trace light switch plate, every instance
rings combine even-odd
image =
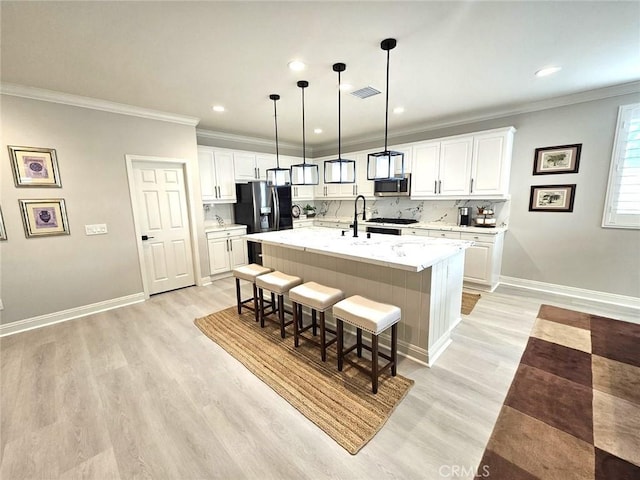
[[[86,235],[97,235],[106,234],[108,233],[107,226],[106,224],[93,224],[91,225],[85,225],[85,229]]]

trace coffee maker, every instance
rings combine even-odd
[[[459,207],[458,212],[458,218],[457,225],[460,226],[470,226],[471,224],[472,219],[471,214],[471,208],[469,207]]]

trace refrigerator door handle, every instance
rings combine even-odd
[[[280,230],[280,209],[279,200],[277,192],[277,190],[275,187],[271,187],[271,190],[273,198],[274,221],[274,229],[276,230]]]

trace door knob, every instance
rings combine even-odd
[[[146,241],[146,240],[154,238],[155,237],[144,235],[141,236],[142,241]]]

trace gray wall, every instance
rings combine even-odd
[[[3,138],[0,163],[0,200],[10,241],[0,243],[2,300],[5,308],[0,322],[5,323],[121,297],[142,291],[124,156],[128,154],[185,158],[196,162],[196,130],[192,127],[2,95]],[[414,141],[511,125],[517,127],[512,168],[509,231],[506,236],[502,275],[628,296],[640,297],[640,231],[600,228],[618,105],[640,101],[639,95],[627,95],[428,132],[401,140]],[[30,189],[14,187],[6,145],[22,145],[57,148],[63,189]],[[43,198],[62,197],[66,199],[71,231],[71,236],[25,239],[18,207],[18,198]],[[535,177],[531,174],[535,147],[583,143],[580,171],[576,174]],[[574,213],[528,213],[529,191],[532,184],[577,183]],[[109,235],[84,236],[84,224],[107,223]],[[205,237],[201,232],[198,240],[203,276],[208,273]],[[195,222],[201,229],[202,217]]]
[[[0,242],[3,311],[1,322],[6,323],[143,292],[125,162],[125,154],[133,154],[188,159],[197,164],[197,147],[194,127],[2,95],[2,147],[0,151],[0,199],[9,241]],[[63,188],[18,188],[14,186],[6,145],[56,148]],[[18,199],[63,197],[66,202],[71,235],[26,239],[19,211]],[[107,223],[108,235],[85,236],[84,224]],[[202,239],[200,251],[207,251],[203,234]],[[206,253],[200,263],[206,263]],[[198,221],[202,229],[202,217]]]
[[[599,100],[436,130],[399,138],[393,138],[393,145],[508,126],[516,126],[511,174],[510,191],[511,196],[509,230],[506,236],[501,275],[517,278],[635,297],[640,297],[640,230],[601,228],[602,218],[618,110],[619,106],[640,101],[640,94],[617,96]],[[533,158],[537,147],[582,143],[582,150],[579,172],[575,174],[532,176]],[[577,184],[574,211],[570,213],[528,211],[530,189],[531,185],[550,185],[554,184]],[[374,144],[360,144],[356,147],[349,147],[349,151],[380,147]]]

